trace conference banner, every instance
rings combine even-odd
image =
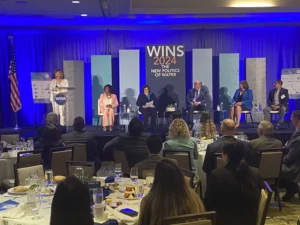
[[[283,82],[283,87],[289,90],[289,99],[300,99],[300,68],[291,68],[289,69],[282,69],[281,78],[281,79]]]
[[[185,49],[183,45],[148,45],[145,50],[146,54],[146,76],[147,84],[150,86],[151,92],[155,94],[158,99],[158,103],[157,107],[160,112],[165,111],[166,107],[170,105],[178,105],[179,109],[186,106],[186,90],[185,67]]]
[[[51,76],[49,72],[31,72],[31,78],[32,94],[34,103],[41,104],[47,104],[51,102],[50,99],[50,92]]]

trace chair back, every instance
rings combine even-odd
[[[177,161],[179,167],[180,167],[188,171],[192,171],[191,161],[190,152],[191,151],[181,150],[175,150],[177,151],[171,150],[164,150],[163,153],[163,157],[173,159]]]
[[[33,151],[26,151],[18,152],[17,155],[17,163],[21,164],[19,165],[33,166],[42,164],[42,154],[43,150],[35,150]]]
[[[259,170],[261,174],[262,179],[276,179],[280,177],[281,170],[283,158],[284,154],[283,153],[284,149],[266,149],[264,150],[260,150],[260,157]]]
[[[94,162],[89,162],[71,161],[67,161],[66,164],[67,176],[71,176],[75,174],[75,169],[79,167],[83,169],[84,173],[84,177],[91,178],[95,175],[95,169]]]
[[[264,181],[264,187],[261,191],[261,196],[258,211],[256,225],[264,225],[267,216],[268,210],[270,203],[272,195],[272,190],[266,181]]]
[[[51,159],[50,158],[51,163],[50,164],[53,171],[53,175],[55,176],[59,175],[63,176],[67,176],[66,163],[68,161],[72,161],[73,159],[74,147],[72,146],[68,146],[66,147],[56,148],[50,149],[50,153]]]
[[[142,169],[142,179],[146,179],[146,177],[150,177],[148,176],[154,177],[155,171],[156,170]]]
[[[201,220],[197,221],[190,222],[184,223],[179,223],[179,224],[177,223],[176,225],[212,225],[212,221],[210,220]]]
[[[73,159],[74,161],[78,161],[82,162],[87,161],[87,142],[85,141],[65,141],[64,143],[68,146],[74,146],[74,152]]]
[[[4,141],[9,144],[16,144],[14,143],[19,142],[20,139],[19,134],[3,134],[5,135],[1,135],[1,141]]]
[[[190,182],[188,183],[191,188],[194,188],[194,182],[193,182],[195,174],[191,171],[187,170],[183,168],[180,168],[182,172],[185,177],[185,180]]]
[[[216,153],[214,154],[215,162],[215,168],[223,168],[226,164],[227,163],[223,160],[222,155],[221,153]]]
[[[113,154],[115,163],[121,163],[122,167],[122,170],[123,174],[129,175],[130,173],[129,163],[128,162],[126,157],[125,152],[120,150],[114,149]]]
[[[212,211],[208,212],[202,213],[183,215],[171,217],[168,217],[164,219],[163,225],[185,224],[202,225],[207,224],[216,225],[216,213],[215,211]],[[199,222],[197,221],[201,221],[204,223],[196,223],[194,222]],[[207,223],[208,221],[208,220],[212,223]]]
[[[15,186],[24,186],[25,184],[25,179],[26,179],[33,175],[37,175],[39,177],[44,177],[44,172],[43,165],[38,165],[26,167],[23,165],[17,163],[15,164],[14,164],[15,182]]]

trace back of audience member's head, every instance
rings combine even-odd
[[[55,113],[51,112],[47,114],[46,123],[48,124],[52,124],[57,125],[58,123],[58,115]]]
[[[212,120],[210,115],[209,112],[202,112],[201,114],[200,123],[203,124],[204,124],[211,121]]]
[[[221,125],[221,131],[222,135],[233,135],[235,132],[235,122],[231,119],[227,119],[223,120],[223,121]]]
[[[60,141],[61,136],[60,131],[55,125],[51,124],[45,126],[43,134],[41,141],[44,145],[45,147],[49,146],[49,147],[58,145]]]
[[[73,128],[75,131],[79,131],[79,132],[83,131],[84,127],[85,127],[84,120],[82,117],[76,117],[74,120],[73,124]]]
[[[152,135],[148,137],[146,141],[147,147],[148,150],[150,154],[159,154],[162,148],[162,140],[160,136],[156,135]]]
[[[142,133],[144,128],[142,121],[137,117],[133,117],[128,126],[128,131],[131,136],[141,136]]]
[[[267,121],[261,121],[263,122],[259,122],[261,123],[259,124],[257,132],[259,136],[263,136],[270,137],[272,135],[273,129],[273,124],[271,122]]]
[[[297,128],[298,127],[300,127],[300,110],[294,110],[292,113],[291,121],[293,126]]]
[[[94,225],[93,219],[91,214],[90,199],[89,193],[87,188],[80,180],[75,177],[69,177],[65,179],[65,180],[58,184],[53,200],[51,208],[51,212],[50,225]]]
[[[170,125],[169,130],[169,136],[172,140],[172,138],[183,137],[190,137],[190,134],[189,129],[186,123],[183,119],[174,119]]]
[[[170,120],[171,122],[176,119],[182,118],[182,114],[178,111],[174,112],[173,112],[170,117]]]
[[[241,184],[243,188],[243,192],[248,193],[246,194],[251,195],[255,193],[251,191],[255,189],[255,188],[253,184],[253,179],[252,172],[249,167],[248,163],[244,160],[245,154],[245,147],[244,143],[234,138],[224,140],[223,144],[223,148],[222,155],[224,160],[236,169],[236,177],[237,181]]]
[[[174,161],[167,159],[162,159],[156,166],[153,185],[150,191],[144,198],[141,204],[141,208],[139,220],[139,225],[146,224],[159,224],[163,224],[163,220],[165,217],[183,215],[183,214],[200,213],[205,211],[203,204],[200,199],[197,195],[188,185],[181,170],[178,165]],[[151,216],[151,223],[149,222],[148,218]],[[151,215],[147,215],[150,211]]]

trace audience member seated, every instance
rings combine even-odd
[[[48,124],[44,129],[42,138],[37,142],[34,145],[34,149],[37,150],[43,150],[42,157],[45,169],[49,169],[50,167],[50,149],[59,147],[63,147],[65,145],[60,141],[61,135],[59,129],[54,125],[52,124]]]
[[[90,201],[90,197],[89,192],[86,186],[79,180],[75,177],[69,177],[57,185],[55,194],[52,201],[51,212],[50,225],[93,225],[94,223],[91,210]]]
[[[257,131],[259,138],[250,141],[251,149],[252,160],[253,160],[251,164],[255,167],[259,168],[260,156],[260,150],[265,149],[281,148],[282,147],[282,143],[281,141],[274,138],[272,138],[273,126],[273,124],[268,121],[262,121],[259,125]]]
[[[105,144],[103,151],[105,152],[109,151],[113,151],[115,149],[119,150],[124,151],[128,162],[130,167],[132,167],[139,162],[140,162],[148,158],[148,153],[147,148],[146,141],[150,134],[146,133],[142,133],[144,129],[142,121],[138,118],[134,117],[130,122],[128,126],[128,134],[119,134],[119,136],[114,138],[110,141]]]
[[[233,120],[229,119],[225,119],[221,125],[221,133],[222,137],[218,140],[211,144],[209,144],[207,148],[203,166],[203,170],[206,174],[208,177],[210,173],[215,167],[215,159],[214,154],[217,153],[221,153],[223,148],[223,144],[225,140],[232,139],[236,139],[234,138],[235,128],[235,123]],[[242,141],[245,146],[244,151],[245,149],[245,158],[247,162],[249,162],[251,158],[250,151],[250,144],[247,142]]]
[[[163,148],[161,153],[162,155],[164,150],[180,151],[185,150],[190,151],[191,163],[193,172],[195,173],[195,177],[194,181],[196,181],[199,179],[195,164],[195,160],[198,159],[199,155],[197,147],[197,143],[195,142],[193,138],[190,137],[190,133],[188,127],[186,123],[183,119],[176,119],[171,123],[169,133],[169,140],[164,143]]]
[[[298,187],[297,183],[299,183],[300,181],[300,110],[296,110],[292,112],[291,121],[296,130],[285,147],[287,151],[287,153],[284,158],[283,161],[282,169],[281,174],[281,181],[280,187],[285,189],[286,187],[287,191],[285,195],[282,199],[284,201],[289,201],[298,191]]]
[[[205,201],[206,209],[210,211],[213,210],[217,212],[217,225],[255,225],[256,223],[259,202],[262,185],[262,183],[259,171],[255,168],[249,167],[247,162],[243,160],[244,156],[245,146],[241,141],[234,139],[228,139],[224,141],[222,156],[226,163],[226,166],[222,168],[218,168],[212,171],[209,178],[208,183]]]
[[[160,137],[156,135],[151,135],[146,139],[147,148],[149,155],[148,159],[146,159],[136,164],[135,167],[137,167],[139,171],[138,172],[138,173],[141,179],[142,177],[142,171],[145,170],[152,170],[154,171],[157,164],[162,158],[159,154],[162,148],[162,141]]]
[[[69,133],[63,134],[61,137],[61,142],[70,141],[74,142],[79,141],[83,141],[87,142],[87,160],[90,162],[95,162],[95,167],[96,171],[101,168],[101,163],[98,157],[98,145],[96,140],[93,134],[89,132],[84,131],[85,123],[84,124],[84,119],[81,117],[77,117],[74,119],[73,126],[73,131]]]
[[[139,216],[138,225],[163,225],[163,221],[166,217],[197,213],[201,213],[205,211],[203,204],[199,197],[188,185],[185,181],[183,174],[178,166],[172,161],[167,159],[163,159],[156,165],[154,180],[153,185],[149,192],[142,200],[140,208],[140,212]]]
[[[202,112],[201,114],[200,123],[198,123],[194,124],[193,128],[193,132],[197,138],[198,137],[203,140],[207,139],[211,139],[215,136],[216,132],[216,127],[209,113],[210,112]]]
[[[52,113],[48,113],[47,116],[46,121],[46,125],[51,125],[49,124],[55,125],[59,130],[61,135],[62,134],[66,133],[66,127],[64,126],[59,125],[58,119],[58,115],[56,113],[50,112]],[[45,126],[42,126],[37,129],[37,140],[40,140],[42,138],[43,134],[43,133]]]
[[[170,116],[170,122],[171,124],[173,120],[180,118],[182,118],[182,115],[180,111],[175,111],[177,112],[173,112]],[[166,136],[169,132],[169,127],[167,127],[169,126],[165,127],[164,126],[163,131],[161,135],[163,141],[166,141],[167,137]]]

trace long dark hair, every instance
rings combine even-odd
[[[89,193],[87,188],[80,180],[75,177],[69,177],[61,182],[57,187],[53,200],[51,208],[51,212],[50,225],[94,225],[93,219],[91,213],[90,202],[90,198]]]
[[[107,87],[109,89],[109,93],[112,94],[113,94],[114,91],[112,85],[108,84],[106,86],[105,84],[103,91],[104,89],[104,92]]]
[[[147,88],[148,88],[150,94],[151,92],[150,88],[148,84],[145,84],[144,86],[143,84],[142,91],[144,94],[144,89]]]
[[[46,147],[53,147],[59,145],[61,136],[60,131],[56,126],[52,124],[47,124],[49,125],[45,126],[43,133],[43,135],[40,141]]]
[[[244,160],[245,152],[245,147],[244,143],[234,138],[224,140],[223,144],[223,154],[228,156],[228,160],[229,160],[228,164],[235,168],[236,176],[237,181],[241,184],[241,188],[243,192],[250,196],[255,195],[256,195],[256,189],[254,185],[253,178],[253,173],[249,167],[248,163]]]

